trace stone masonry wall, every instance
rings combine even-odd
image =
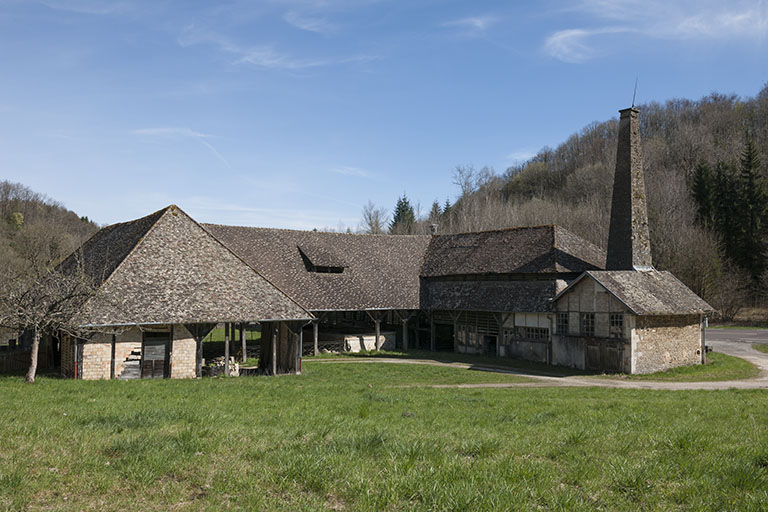
[[[196,351],[197,347],[196,342],[187,329],[181,325],[174,325],[173,330],[173,336],[171,352],[171,378],[196,378]]]
[[[81,379],[86,380],[109,379],[111,370],[111,336],[98,334],[83,345],[83,357],[82,372]]]
[[[679,366],[696,364],[701,362],[701,345],[699,315],[683,315],[681,316],[640,316],[636,318],[635,328],[632,333],[633,357],[633,373],[651,373]]]

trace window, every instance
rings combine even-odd
[[[595,332],[595,317],[594,313],[581,313],[581,335],[586,336],[594,336]]]
[[[518,326],[513,329],[504,329],[503,334],[503,343],[508,346],[514,340],[547,340],[549,337],[549,328],[530,327]]]
[[[556,325],[557,333],[563,335],[568,334],[568,320],[569,314],[566,312],[557,313],[556,321]]]
[[[624,318],[623,313],[611,313],[610,316],[610,337],[615,338],[621,338],[624,336],[623,327],[624,324],[623,320]]]

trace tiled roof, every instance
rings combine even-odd
[[[176,206],[171,206],[141,219],[104,228],[94,235],[63,267],[72,266],[80,257],[85,268],[99,287],[94,296],[87,301],[77,320],[84,325],[108,325],[206,323],[246,321],[303,319],[312,318],[310,314],[254,270]]]
[[[625,271],[589,271],[575,281],[565,290],[558,295],[557,300],[579,281],[587,276],[595,280],[637,315],[676,315],[709,313],[715,310],[670,273],[666,271],[635,271],[627,270]]]
[[[605,254],[601,249],[564,229],[556,226],[540,226],[507,229],[503,230],[440,236],[434,237],[426,256],[422,270],[422,277],[435,277],[457,275],[532,273],[580,273],[587,270],[604,268]]]
[[[215,225],[205,224],[205,228],[271,281],[309,310],[419,309],[419,271],[431,236],[364,235]],[[313,266],[344,267],[341,273],[313,272],[301,256],[302,251]]]
[[[495,281],[424,281],[422,288],[422,308],[426,310],[450,310],[508,312],[548,312],[552,310],[552,299],[559,289],[565,288],[565,281],[553,279],[539,280],[524,280]]]

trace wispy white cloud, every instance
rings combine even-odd
[[[122,1],[102,0],[39,0],[39,3],[49,8],[56,10],[74,12],[83,14],[102,15],[126,11],[130,8],[130,4]]]
[[[228,161],[207,139],[215,138],[215,136],[201,132],[193,130],[187,127],[155,127],[151,128],[145,128],[133,130],[133,134],[146,137],[171,139],[176,138],[186,138],[195,140],[210,151],[215,157],[228,167],[231,167]]]
[[[374,174],[368,170],[357,167],[347,166],[342,166],[331,169],[331,172],[343,175],[350,176],[368,178],[372,177]]]
[[[764,0],[736,0],[727,2],[708,0],[582,0],[570,9],[587,18],[581,27],[573,27],[558,31],[548,36],[543,44],[545,52],[562,61],[574,63],[583,62],[609,53],[615,45],[608,45],[606,35],[633,34],[639,37],[686,41],[741,40],[750,43],[762,43],[768,35],[768,3]]]
[[[602,55],[606,52],[603,47],[594,44],[593,38],[600,35],[624,33],[633,31],[632,29],[619,27],[607,27],[605,28],[591,30],[583,29],[568,29],[557,32],[549,36],[544,43],[544,49],[550,55],[562,61],[570,63],[580,63]]]
[[[299,70],[327,66],[375,60],[377,56],[364,55],[336,58],[326,58],[308,59],[296,58],[288,54],[277,51],[270,45],[243,46],[235,43],[228,38],[212,32],[198,29],[194,26],[188,26],[178,39],[179,46],[186,47],[201,44],[209,44],[215,46],[221,51],[234,57],[233,64],[245,64],[267,69]]]
[[[483,16],[468,17],[451,20],[442,23],[441,26],[448,28],[460,29],[464,34],[471,34],[478,35],[484,33],[493,25],[499,21],[498,17],[487,15]]]
[[[294,10],[286,12],[283,18],[286,23],[301,30],[327,35],[338,31],[338,26],[327,19],[327,17],[304,13]]]

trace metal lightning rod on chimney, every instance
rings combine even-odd
[[[635,102],[636,94],[637,90],[638,80],[639,77],[636,77],[636,80],[634,88],[632,103],[632,108],[636,107],[635,106]]]

